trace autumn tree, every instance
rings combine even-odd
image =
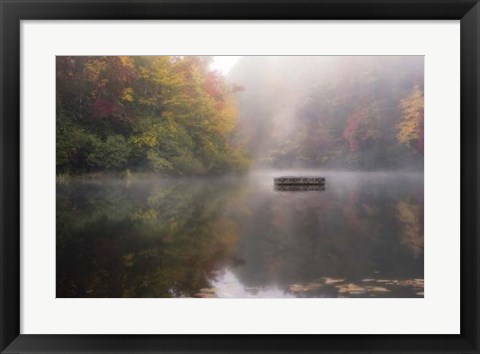
[[[154,57],[57,57],[57,171],[62,172],[78,173],[91,171],[116,170],[128,168],[151,171],[167,174],[208,174],[245,170],[249,162],[235,138],[237,113],[233,88],[227,85],[223,76],[210,70],[208,57],[180,57],[158,56]]]
[[[420,92],[423,86],[423,57],[342,56],[338,57],[243,57],[232,71],[230,80],[245,87],[245,91],[240,93],[238,103],[240,133],[247,137],[247,148],[252,151],[258,165],[283,168],[301,167],[316,168],[321,167],[366,170],[403,168],[421,168],[423,161],[422,144],[423,128],[416,131],[417,141],[412,141],[407,145],[397,139],[398,128],[405,116],[401,103],[417,86]],[[416,100],[423,102],[423,96]]]
[[[417,85],[407,97],[401,100],[400,105],[402,112],[402,120],[397,127],[398,131],[397,136],[399,142],[420,153],[423,154],[424,145],[424,141],[423,137],[424,133],[424,97],[423,93]]]

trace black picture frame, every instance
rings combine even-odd
[[[476,0],[268,0],[122,0],[118,1],[98,0],[0,0],[1,22],[1,116],[0,123],[1,157],[0,180],[1,195],[0,214],[1,284],[0,303],[0,348],[2,353],[88,353],[99,352],[112,353],[127,352],[144,353],[148,352],[171,353],[353,353],[359,352],[380,353],[402,352],[415,353],[479,353],[479,303],[478,296],[479,274],[478,211],[479,177],[478,151],[479,146],[480,20],[480,6]],[[121,20],[157,19],[215,19],[229,20],[248,19],[281,20],[317,19],[334,20],[346,19],[365,20],[445,20],[450,19],[461,20],[461,334],[457,335],[26,335],[20,334],[20,180],[21,176],[20,165],[20,20]]]

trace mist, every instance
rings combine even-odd
[[[403,56],[277,56],[221,57],[196,56],[56,57],[56,174],[56,298],[346,298],[418,298],[424,296],[424,228],[423,129],[424,113],[423,57]]]
[[[236,92],[238,115],[238,138],[252,159],[251,168],[322,168],[348,170],[423,170],[423,87],[424,65],[423,56],[248,56],[240,58],[227,75],[228,82],[237,88]]]

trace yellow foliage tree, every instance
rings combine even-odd
[[[399,142],[419,152],[423,153],[423,136],[424,114],[424,98],[423,91],[417,86],[407,97],[401,100],[400,105],[402,113],[402,120],[397,127],[397,138]]]

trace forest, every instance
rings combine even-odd
[[[137,56],[133,57],[113,56],[67,57],[57,57],[57,116],[56,135],[57,173],[80,173],[111,170],[135,170],[177,175],[193,175],[214,174],[244,170],[249,166],[249,161],[236,139],[236,121],[237,115],[233,87],[227,85],[223,77],[208,69],[209,57],[173,57],[161,56],[151,57]]]
[[[423,170],[424,116],[423,57],[415,56],[317,56],[294,57],[254,56],[240,58],[228,74],[211,69],[212,57],[190,56],[59,56],[56,61],[57,87],[56,110],[56,152],[57,174],[79,174],[108,171],[143,171],[171,175],[202,175],[242,173],[252,168],[319,168],[361,170]]]
[[[419,56],[304,56],[300,57],[243,57],[229,74],[229,80],[246,89],[238,93],[239,129],[246,143],[244,149],[253,157],[254,165],[279,168],[323,168],[347,170],[391,170],[400,169],[419,170],[423,169],[424,102],[423,87],[424,78],[423,57]]]

